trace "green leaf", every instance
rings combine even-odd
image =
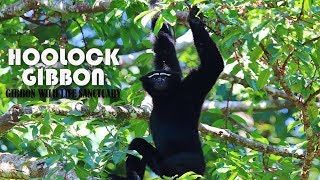
[[[208,0],[193,0],[192,3],[192,5],[195,5],[200,3],[203,2],[204,2]]]
[[[221,44],[224,44],[227,48],[232,46],[233,42],[238,39],[240,39],[242,34],[243,30],[239,28],[237,28],[235,29],[225,36],[221,42]]]
[[[51,38],[57,38],[60,33],[61,30],[59,26],[57,25],[53,25],[55,26],[38,26],[38,27],[34,29],[34,35],[39,39],[39,43],[41,43],[45,41],[45,40],[49,40]],[[25,42],[31,44],[29,43],[35,40],[29,41],[31,40],[27,40],[27,42]],[[23,35],[22,37],[24,37]]]
[[[155,10],[151,9],[150,10],[144,11],[139,14],[139,15],[134,18],[134,22],[136,25],[136,22],[140,19],[153,11]]]
[[[90,175],[90,174],[87,169],[86,169],[82,167],[77,165],[78,166],[75,166],[76,175],[79,177],[89,177]]]
[[[299,171],[294,171],[291,173],[290,174],[290,179],[295,179],[295,177],[299,176],[299,175],[301,172],[301,170],[297,170]],[[299,177],[299,179],[300,179],[300,178]]]
[[[262,137],[258,138],[253,138],[256,140],[263,143],[268,144],[269,144],[269,142],[266,138]]]
[[[236,168],[237,167],[233,166],[224,165],[224,167],[219,168],[216,170],[218,173],[222,173],[222,174],[232,170],[235,170]]]
[[[277,24],[276,28],[276,32],[280,34],[278,35],[285,35],[289,32],[288,31],[287,27],[283,24]]]
[[[73,155],[77,155],[79,151],[78,150],[75,146],[69,146],[67,149],[68,152]]]
[[[268,44],[267,47],[268,52],[270,53],[272,57],[271,56],[270,63],[271,65],[275,63],[274,62],[282,55],[282,46],[281,46],[278,44]]]
[[[297,149],[305,147],[308,143],[308,141],[304,141],[300,143],[299,143],[294,146],[295,149]]]
[[[9,73],[10,69],[11,71],[12,69],[9,65],[8,67],[2,68],[0,68],[0,76],[4,75],[8,73]]]
[[[143,157],[143,156],[139,154],[136,150],[129,150],[125,153],[128,154],[130,154],[137,157],[137,158],[142,159]]]
[[[291,88],[293,92],[301,92],[302,90],[302,88],[299,83],[295,82],[296,83],[291,84],[290,88]]]
[[[115,13],[116,18],[117,17],[121,17],[123,13],[123,11],[119,9],[117,9]]]
[[[264,53],[262,49],[258,46],[254,48],[254,49],[250,54],[250,61],[255,62],[262,57],[263,53]]]
[[[256,131],[252,131],[254,132],[251,132],[251,134],[254,139],[263,138],[263,136],[257,132]]]
[[[208,122],[214,127],[224,127],[226,123],[226,120],[224,119],[216,119],[212,122],[214,123]]]
[[[34,138],[38,136],[38,133],[39,131],[37,126],[31,126],[32,128],[32,135]]]
[[[250,86],[253,90],[259,90],[259,88],[257,86],[256,81],[252,79],[247,75],[245,75],[245,79]]]
[[[23,133],[27,133],[28,131],[28,129],[24,127],[15,127],[16,130]]]
[[[84,114],[82,112],[78,111],[71,111],[67,114],[77,116],[81,116]]]
[[[92,113],[96,108],[98,104],[98,98],[90,98],[89,101],[89,108]]]
[[[46,179],[44,180],[51,179],[56,172],[61,170],[61,168],[59,167],[53,167],[50,171],[46,176],[47,177],[43,179]],[[58,177],[56,176],[55,176],[54,179],[61,180],[62,180],[59,175]]]
[[[55,155],[57,156],[53,156],[46,159],[45,161],[48,166],[51,166],[55,163],[59,161],[60,157],[60,155]]]
[[[278,161],[283,158],[282,157],[282,156],[271,154],[270,153],[269,158],[274,161]]]
[[[153,31],[153,33],[157,36],[158,33],[163,25],[164,21],[164,19],[162,15],[159,15],[159,16],[156,22],[155,27]]]
[[[298,125],[301,125],[301,122],[299,121],[295,121],[291,123],[287,126],[287,132],[291,131],[290,130]]]
[[[59,124],[58,124],[56,128],[54,129],[53,136],[58,137],[64,132],[66,128],[63,126]]]
[[[237,66],[234,66],[231,72],[230,73],[230,74],[235,75],[239,72],[241,71],[241,67],[236,65]]]
[[[45,134],[49,134],[51,129],[50,125],[48,124],[43,124],[40,129],[40,134],[45,135]]]
[[[247,125],[247,122],[241,117],[235,114],[233,114],[232,113],[231,118],[239,122],[245,124],[243,125]]]
[[[124,159],[126,155],[126,153],[122,151],[117,151],[112,155],[112,159],[115,164],[117,164],[123,160],[124,160]]]
[[[254,38],[252,34],[245,34],[243,38],[245,40],[245,44],[246,42],[249,50],[250,48],[250,50],[255,48],[258,47],[259,47],[257,42]],[[252,59],[251,61],[253,61]]]
[[[148,128],[148,124],[146,122],[139,120],[135,121],[134,122],[134,123],[132,127],[134,128],[135,136],[140,137],[140,136],[144,136]]]
[[[104,22],[108,23],[107,22],[115,15],[116,10],[113,10],[109,12],[105,17]]]
[[[307,52],[303,51],[304,52],[301,51],[296,52],[292,53],[301,60],[305,65],[310,65],[308,64],[311,60],[311,57],[310,56]]]
[[[148,22],[151,20],[154,15],[158,13],[158,11],[153,11],[155,10],[152,11],[144,16],[141,20],[141,23],[143,27],[147,27]]]
[[[263,70],[260,74],[257,82],[257,86],[261,89],[268,83],[268,80],[271,74],[271,71],[268,69]]]
[[[309,106],[308,107],[308,112],[310,116],[311,120],[315,120],[319,114],[319,108],[316,104],[314,99],[313,101],[311,101]]]
[[[74,162],[68,162],[68,164],[67,162],[65,166],[64,164],[64,170],[66,170],[68,172],[73,169],[74,169],[75,166]]]
[[[168,9],[162,12],[162,14],[164,19],[172,26],[174,26],[176,22],[176,20],[177,20],[175,11],[172,9]]]
[[[195,173],[191,171],[184,173],[183,175],[176,179],[179,180],[193,180],[200,179],[204,178],[202,176]],[[171,177],[170,179],[172,179]]]
[[[302,41],[303,40],[304,28],[305,27],[303,27],[299,24],[297,23],[295,23],[293,24],[294,30],[296,33],[296,35],[299,41]]]
[[[307,12],[311,11],[312,1],[313,0],[304,0],[302,1],[304,4],[304,10]]]
[[[121,37],[123,44],[124,48],[129,48],[131,45],[131,39],[130,35],[131,36],[129,32],[128,32],[126,28],[123,28],[120,32]]]
[[[312,50],[315,57],[316,55],[316,58],[312,58],[315,63],[319,69],[320,65],[320,42],[318,39],[317,44],[316,42],[313,49]]]
[[[153,57],[153,53],[145,53],[141,54],[136,60],[135,63],[137,64],[146,65],[150,63],[152,61]]]
[[[21,141],[20,137],[16,134],[12,132],[8,132],[7,135],[7,139],[11,142],[17,147],[15,148],[21,149],[21,146],[20,145],[22,141]]]
[[[269,35],[270,29],[271,28],[266,27],[268,28],[265,28],[261,30],[258,32],[257,32],[256,36],[257,34],[258,41],[261,41],[262,40]]]

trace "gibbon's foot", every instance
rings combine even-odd
[[[128,173],[128,177],[119,176],[114,174],[110,174],[109,177],[110,180],[141,180],[141,179],[136,172],[131,172],[133,173]]]
[[[108,180],[125,180],[128,178],[120,176],[112,174],[110,174],[108,178]]]

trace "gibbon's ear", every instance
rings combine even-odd
[[[151,72],[145,75],[140,77],[139,79],[141,82],[145,82],[149,80],[150,78],[148,77],[152,74],[154,74],[154,72]]]
[[[146,81],[146,77],[147,79],[146,75],[142,76],[138,79],[142,82]]]

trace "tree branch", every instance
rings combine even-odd
[[[214,127],[204,124],[200,124],[199,128],[201,132],[212,136],[228,142],[236,144],[240,146],[249,148],[257,151],[262,152],[269,154],[275,154],[280,156],[289,157],[304,158],[305,152],[305,150],[301,149],[297,149],[289,148],[281,146],[275,146],[262,143],[246,138],[234,133],[227,129],[222,129]]]
[[[89,107],[85,105],[81,104],[77,102],[72,102],[69,109],[64,108],[60,108],[59,105],[33,106],[25,107],[20,115],[25,114],[38,114],[40,115],[43,110],[47,109],[51,112],[56,114],[61,115],[67,116],[71,111],[80,111],[84,115],[92,117],[96,117],[113,118],[121,120],[135,119],[140,120],[148,120],[151,112],[152,107],[149,106],[153,104],[149,104],[147,100],[141,107],[123,106],[99,106],[92,112],[90,112]],[[209,134],[222,140],[231,142],[240,146],[247,147],[257,151],[272,154],[288,157],[304,158],[305,150],[301,149],[296,149],[288,148],[280,146],[275,146],[269,145],[245,138],[233,133],[229,130],[212,127],[204,124],[200,124],[200,130],[204,133]],[[232,108],[232,102],[229,102],[229,108],[233,109]],[[207,105],[207,108],[211,108],[213,106]],[[217,105],[213,103],[214,107]]]
[[[29,0],[19,0],[19,1],[13,4],[9,5],[6,6],[1,9],[0,10],[0,22],[3,21],[10,19],[14,17],[18,17],[22,15],[30,10],[35,9],[42,7],[45,7],[54,11],[58,11],[64,13],[76,13],[80,14],[87,13],[93,13],[102,12],[109,8],[111,1],[112,0],[100,0],[96,2],[93,6],[90,6],[89,3],[83,2],[75,2],[71,1],[61,2],[58,3],[54,1]]]
[[[23,115],[32,114],[40,114],[43,110],[47,109],[51,112],[60,115],[67,116],[70,111],[80,111],[84,116],[96,117],[113,118],[122,120],[131,119],[148,119],[150,113],[152,109],[152,99],[151,98],[143,100],[141,107],[133,107],[129,105],[123,106],[104,106],[102,105],[98,106],[94,112],[90,112],[90,107],[77,102],[70,102],[71,110],[68,110],[64,108],[60,108],[58,104],[52,104],[44,106],[29,106],[22,109],[22,105],[16,105],[11,107],[8,113],[4,114],[0,117],[0,134],[10,129],[16,125],[19,121],[19,116]],[[247,111],[252,108],[253,111],[266,111],[277,110],[285,108],[291,108],[295,107],[290,101],[280,100],[273,101],[262,101],[258,103],[247,101],[229,101],[228,110],[230,112],[234,112]],[[202,107],[203,111],[214,108],[223,109],[227,107],[227,101],[205,101]],[[315,104],[320,108],[320,101]]]
[[[8,5],[0,9],[0,22],[3,21],[10,19],[14,17],[18,17],[22,15],[26,12],[32,9],[35,9],[39,7],[38,2],[39,1],[33,0],[20,0],[14,4]]]
[[[45,21],[34,20],[31,18],[27,17],[23,15],[21,16],[20,17],[26,21],[27,21],[40,26],[53,26],[55,25],[60,26],[56,23],[50,23],[52,22],[45,23]]]
[[[8,113],[4,114],[0,116],[0,134],[10,129],[14,126],[19,122],[19,116],[22,112],[22,106],[20,105],[14,105],[9,109]]]
[[[255,103],[251,101],[229,101],[228,110],[229,112],[233,112],[248,111],[251,107],[253,111],[266,111],[277,110],[285,108],[295,108],[294,104],[289,101],[281,100],[277,100],[273,101],[262,101],[258,103]],[[221,101],[223,102],[215,101],[205,101],[202,108],[205,111],[209,109],[215,109],[213,108],[222,109],[227,108],[227,101]]]
[[[19,0],[19,1],[10,5],[8,5],[0,9],[0,22],[3,21],[16,17],[18,17],[29,11],[33,9],[36,9],[41,7],[45,7],[51,10],[60,12],[65,13],[74,13],[78,14],[93,13],[104,12],[109,9],[112,0],[97,0],[92,7],[90,4],[86,2],[76,2],[69,0],[59,2],[55,1],[32,0]],[[178,21],[182,23],[186,23],[187,22],[188,12],[187,12],[180,11],[176,13]]]
[[[318,90],[311,94],[310,95],[306,101],[305,100],[305,104],[307,104],[313,100],[316,96],[320,94],[320,89],[318,89]]]
[[[79,179],[76,175],[75,171],[73,170],[66,172],[63,168],[63,164],[61,163],[56,163],[52,168],[47,166],[46,167],[45,161],[44,159],[38,160],[36,158],[32,157],[28,157],[19,155],[15,155],[7,153],[0,153],[0,178],[3,179],[23,179],[38,178],[42,178],[46,177],[50,173],[54,172],[50,178],[51,179],[55,179],[59,176],[61,176],[65,178],[63,179],[70,180]]]
[[[245,87],[250,87],[250,86],[247,82],[247,81],[243,79],[233,75],[223,73],[220,77],[220,79],[226,80],[231,82],[240,84],[244,86]],[[280,97],[284,99],[290,100],[290,99],[286,93],[273,87],[265,85],[263,89],[270,95],[273,96]]]
[[[310,169],[312,164],[312,162],[315,157],[315,142],[314,137],[315,139],[315,133],[314,133],[310,123],[310,119],[308,111],[308,107],[306,104],[304,107],[303,105],[301,110],[302,114],[302,121],[306,135],[308,142],[307,140],[307,145],[306,154],[304,160],[305,160],[302,167],[301,178],[301,179],[306,180],[308,179],[310,173]]]
[[[95,117],[114,118],[123,120],[126,119],[147,119],[152,108],[152,100],[151,99],[143,102],[150,105],[143,105],[140,107],[133,107],[129,105],[121,106],[111,106],[99,105],[94,112],[90,112],[89,106],[77,102],[71,101],[70,104],[71,110],[62,108],[57,104],[52,104],[40,106],[28,106],[23,108],[19,105],[12,106],[8,113],[0,116],[0,134],[11,128],[16,125],[15,124],[19,122],[19,116],[23,115],[38,114],[47,109],[51,112],[56,114],[65,116],[69,115],[69,111],[77,111],[81,112],[85,116]],[[273,101],[263,101],[256,103],[249,101],[229,101],[228,108],[228,112],[233,112],[248,111],[250,108],[254,111],[266,111],[277,110],[285,108],[293,108],[294,106],[291,102],[283,100],[277,100]],[[223,109],[227,107],[227,101],[205,101],[203,105],[202,110],[204,111],[215,108],[219,109]],[[317,106],[320,107],[320,103],[317,103]]]

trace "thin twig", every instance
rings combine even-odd
[[[87,42],[86,42],[84,34],[82,27],[78,21],[74,18],[72,19],[76,22],[80,29],[82,36],[83,41],[85,46],[85,49],[88,50]]]
[[[317,37],[316,37],[306,41],[303,43],[301,44],[304,45],[309,44],[320,39],[320,36],[319,36]]]
[[[315,143],[314,145],[315,139],[314,133],[313,131],[310,122],[310,118],[308,112],[308,107],[306,104],[304,107],[303,105],[301,110],[302,114],[302,121],[304,126],[304,130],[306,134],[307,140],[306,154],[302,168],[301,177],[302,180],[307,180],[309,176],[310,172],[310,167],[311,169],[312,162],[315,157]]]
[[[239,126],[245,131],[250,134],[255,130],[255,128],[246,126],[246,125],[240,122],[229,116],[229,117],[226,118],[234,124],[238,125]]]
[[[272,65],[271,66],[274,72],[274,74],[279,83],[287,95],[290,101],[291,101],[298,106],[301,106],[301,102],[296,97],[289,87],[287,85],[283,78],[283,74],[280,71],[277,66],[278,62],[277,64],[278,61],[277,61]],[[264,46],[261,43],[260,46],[262,50],[263,50],[265,55],[269,58],[271,57],[271,56]],[[269,62],[265,62],[268,63],[269,65]]]
[[[313,100],[311,99],[313,99],[318,95],[320,94],[320,89],[318,89],[318,90],[311,94],[305,102],[305,104],[307,104]]]
[[[296,50],[295,48],[294,50],[292,50],[285,60],[281,68],[283,70],[284,70],[288,63],[290,58],[291,58],[293,54]]]
[[[41,20],[34,20],[28,17],[24,16],[19,16],[26,21],[27,21],[40,26],[51,26],[56,25],[60,26],[56,23],[49,22],[45,23],[45,21]]]
[[[298,17],[298,20],[300,20],[304,13],[304,6],[305,0],[303,0],[302,3],[302,5],[300,13]]]

